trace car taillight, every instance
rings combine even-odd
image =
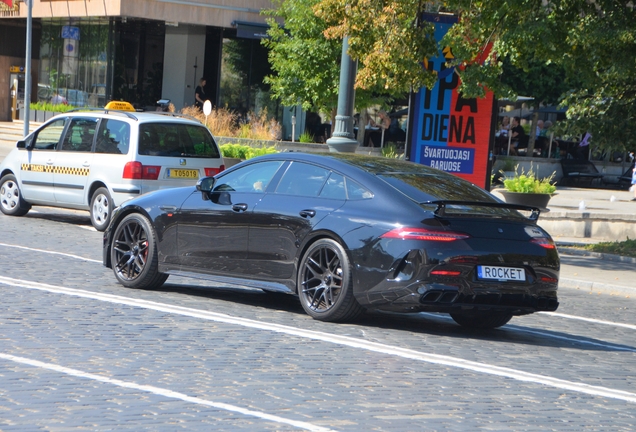
[[[392,238],[410,240],[415,240],[436,241],[447,242],[469,238],[467,234],[449,231],[437,231],[421,228],[397,228],[382,235],[381,238]]]
[[[136,162],[128,162],[124,167],[123,174],[123,178],[129,179],[157,180],[160,174],[161,166],[157,166],[143,165],[139,162],[135,161]]]
[[[221,164],[219,168],[204,168],[205,172],[205,176],[208,177],[213,176],[221,172],[225,169],[225,166]]]
[[[458,276],[462,273],[459,271],[439,270],[434,270],[429,274],[433,275],[442,276]]]
[[[555,249],[555,245],[553,241],[553,240],[543,237],[539,238],[533,238],[530,242],[540,246],[547,249]]]

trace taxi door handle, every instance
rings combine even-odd
[[[47,166],[48,165],[51,165],[55,162],[51,159],[50,159],[46,161]]]
[[[84,167],[88,167],[90,166],[90,162],[86,161],[82,164]]]

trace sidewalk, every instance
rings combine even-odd
[[[619,190],[558,187],[556,195],[551,198],[547,212],[542,212],[538,224],[551,234],[557,244],[562,260],[562,268],[559,286],[563,288],[569,288],[615,295],[636,296],[636,259],[632,258],[587,252],[567,247],[576,244],[582,244],[630,239],[636,239],[636,202],[629,201],[634,197],[632,192]],[[0,122],[0,162],[15,146],[15,142],[22,137],[23,123],[8,123]],[[31,131],[40,124],[31,124]],[[492,194],[501,197],[495,189]]]

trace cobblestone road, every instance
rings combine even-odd
[[[341,430],[345,431],[390,430],[636,430],[636,334],[634,298],[594,296],[573,290],[563,290],[558,314],[538,314],[513,319],[509,325],[495,331],[471,332],[456,325],[446,315],[428,314],[399,315],[372,314],[351,325],[316,322],[304,314],[295,297],[172,277],[159,291],[129,290],[117,284],[111,271],[101,266],[101,234],[93,230],[85,213],[37,208],[21,219],[0,215],[0,286],[3,302],[0,317],[0,430]]]

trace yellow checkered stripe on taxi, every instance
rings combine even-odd
[[[21,167],[22,171],[40,172],[47,173],[63,174],[85,176],[89,176],[90,168],[78,168],[58,166],[41,165],[33,164],[22,164]]]

